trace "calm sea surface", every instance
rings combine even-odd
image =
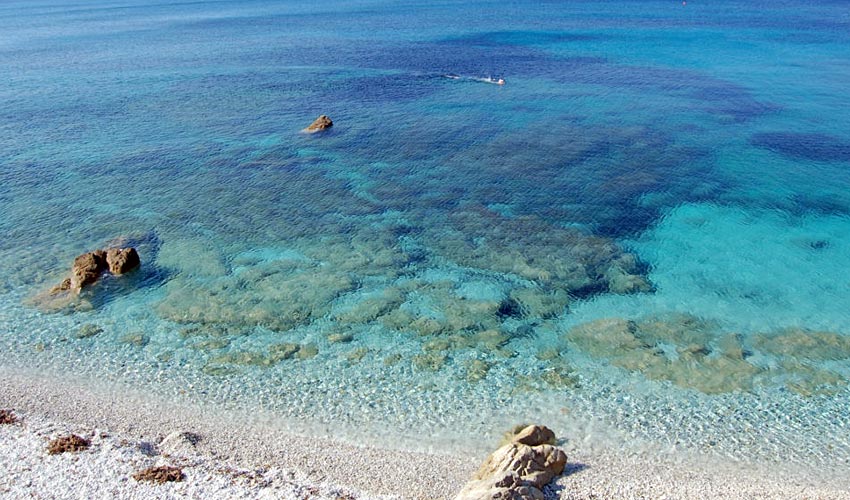
[[[750,463],[804,464],[839,473],[850,458],[850,12],[843,2],[649,1],[339,1],[81,2],[2,2],[0,16],[0,366],[32,368],[265,415],[303,430],[356,440],[378,433],[391,445],[443,449],[487,447],[502,430],[523,420],[546,422],[578,448],[659,449]],[[65,277],[76,254],[116,244],[138,247],[143,268],[127,277],[107,277],[78,297],[44,293]],[[300,133],[319,114],[331,115],[335,127],[321,134]]]

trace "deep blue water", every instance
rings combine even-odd
[[[403,2],[334,0],[317,5],[292,2],[5,2],[0,8],[0,327],[4,366],[36,366],[147,387],[167,395],[189,391],[213,405],[268,409],[272,414],[350,436],[387,423],[426,446],[472,433],[489,436],[521,419],[542,420],[576,437],[602,427],[616,446],[665,444],[745,460],[838,466],[850,457],[847,405],[850,400],[850,93],[850,13],[841,2],[622,1],[532,2]],[[139,246],[143,268],[127,278],[108,278],[80,296],[45,299],[44,292],[63,278],[75,256],[118,238]],[[330,114],[336,125],[320,135],[300,133],[318,114]],[[93,336],[80,334],[85,324],[101,329]],[[737,411],[734,423],[715,416]],[[504,77],[503,87],[484,80]]]

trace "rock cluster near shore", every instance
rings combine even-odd
[[[0,498],[203,498],[304,498],[332,500],[364,498],[377,499],[390,498],[379,495],[364,495],[326,481],[318,482],[296,468],[285,469],[275,465],[255,465],[249,468],[197,451],[191,443],[200,438],[194,432],[178,431],[171,434],[171,440],[184,441],[191,446],[173,453],[165,453],[168,437],[157,445],[158,432],[130,436],[113,433],[106,428],[96,428],[47,419],[29,411],[19,418],[10,409],[0,408],[0,418],[5,414],[12,425],[0,425]],[[68,399],[63,399],[62,404],[72,406],[81,415],[92,413],[78,407]],[[137,409],[132,407],[130,419],[139,419]],[[114,408],[112,404],[102,406]]]
[[[566,465],[567,458],[565,452],[554,445],[555,433],[545,426],[529,425],[521,429],[511,437],[510,442],[497,450],[487,458],[473,478],[456,497],[455,500],[485,500],[496,499],[529,500],[541,500],[545,497],[541,489],[556,477],[562,473]]]
[[[28,299],[27,303],[37,307],[45,312],[55,312],[71,310],[88,310],[94,307],[86,298],[79,298],[83,290],[89,288],[100,280],[105,274],[120,276],[133,271],[141,265],[139,254],[135,247],[127,246],[110,246],[104,249],[99,249],[79,255],[74,259],[70,274],[58,284]]]
[[[51,290],[51,294],[69,290],[75,293],[79,293],[85,287],[96,283],[104,272],[108,272],[113,275],[122,275],[138,267],[141,263],[138,253],[135,248],[108,248],[85,253],[76,257],[73,264],[70,277],[65,279]]]

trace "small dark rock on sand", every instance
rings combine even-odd
[[[161,484],[168,482],[179,482],[186,478],[181,468],[169,466],[154,466],[135,473],[132,477],[138,481],[149,481]]]
[[[51,440],[48,446],[48,454],[53,455],[68,452],[78,452],[88,449],[91,444],[89,440],[73,434],[72,434]]]
[[[4,409],[0,409],[0,425],[9,425],[17,423],[18,419],[16,415],[10,410]]]

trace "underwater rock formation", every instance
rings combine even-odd
[[[520,429],[511,439],[509,443],[503,446],[490,455],[473,477],[455,498],[457,500],[524,499],[544,499],[542,488],[563,471],[567,460],[566,454],[559,448],[553,445],[555,438],[554,432],[544,426],[530,425]]]
[[[329,311],[331,302],[342,293],[350,291],[356,287],[356,281],[349,273],[316,263],[290,260],[277,260],[244,267],[241,271],[201,284],[189,278],[178,276],[166,285],[167,295],[154,309],[163,318],[180,323],[219,324],[240,328],[245,327],[261,326],[277,331],[285,331],[323,316]]]
[[[747,337],[734,333],[724,332],[715,324],[689,315],[679,314],[630,320],[619,318],[606,318],[574,326],[565,336],[568,343],[595,358],[606,360],[613,365],[632,372],[637,372],[652,380],[667,381],[684,388],[694,389],[707,394],[716,394],[740,391],[752,391],[758,387],[782,386],[803,396],[834,393],[847,385],[848,381],[840,374],[823,363],[850,358],[850,337],[832,332],[814,332],[802,329],[788,329],[768,334],[758,333]]]
[[[635,257],[625,252],[610,239],[590,235],[579,230],[552,226],[537,218],[529,216],[505,218],[480,206],[451,214],[447,225],[438,227],[439,233],[429,235],[428,244],[439,254],[467,267],[509,274],[534,282],[545,290],[562,291],[578,297],[606,291],[621,293],[648,291],[651,287],[641,272]]]
[[[317,119],[312,122],[308,127],[304,129],[304,132],[313,133],[328,129],[333,126],[332,120],[326,115],[320,115]]]
[[[260,326],[279,331],[285,331],[332,313],[337,320],[346,324],[367,323],[399,306],[402,296],[389,288],[381,295],[361,300],[353,300],[344,307],[333,308],[335,299],[358,288],[364,281],[385,282],[410,272],[412,257],[399,245],[399,237],[390,230],[370,228],[343,230],[335,228],[326,235],[290,239],[285,247],[263,248],[238,254],[225,265],[218,255],[214,269],[205,270],[197,266],[183,266],[173,258],[185,253],[170,250],[168,244],[164,245],[165,258],[158,263],[177,272],[166,285],[167,295],[154,309],[162,318],[183,323],[219,324],[239,328]],[[201,243],[192,243],[192,248],[199,248]],[[204,255],[214,254],[208,250]]]

